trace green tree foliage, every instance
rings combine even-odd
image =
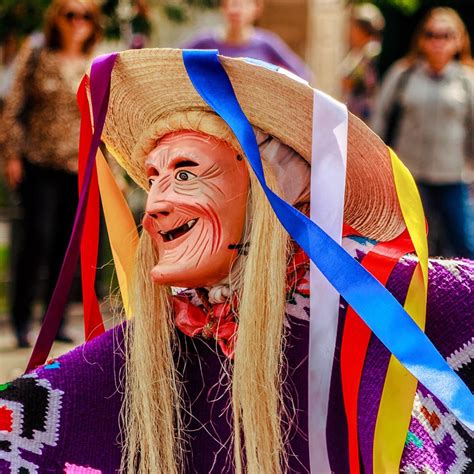
[[[119,17],[117,11],[118,4],[118,0],[108,0],[103,3],[101,8],[103,15],[105,19],[105,36],[108,38],[120,38],[120,22]]]
[[[44,11],[50,3],[49,0],[0,0],[0,42],[9,36],[23,36],[30,33],[41,25]]]
[[[421,5],[421,0],[379,0],[372,3],[380,5],[381,4],[390,5],[407,15],[411,15],[417,11]]]
[[[172,21],[179,23],[183,23],[187,21],[189,16],[189,8],[195,7],[200,8],[217,8],[219,4],[219,0],[155,0],[155,4],[161,4],[167,17]]]

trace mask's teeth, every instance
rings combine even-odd
[[[188,222],[177,228],[171,231],[166,232],[164,231],[158,231],[158,233],[162,236],[164,241],[168,242],[174,240],[176,235],[181,235],[186,232],[190,230],[196,223],[198,219],[193,219]]]

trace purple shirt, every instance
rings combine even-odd
[[[217,49],[221,55],[232,57],[246,57],[265,61],[288,70],[310,82],[312,78],[312,73],[302,60],[294,53],[278,35],[263,29],[255,28],[252,36],[246,44],[236,45],[229,44],[219,38],[217,32],[208,30],[202,33],[185,43],[182,47],[185,49]]]
[[[20,473],[113,474],[120,468],[120,453],[119,416],[122,403],[124,371],[122,326],[118,326],[88,343],[10,383],[0,385],[0,474]],[[230,392],[223,376],[225,357],[212,339],[188,336],[176,329],[179,350],[175,352],[177,368],[182,377],[184,406],[192,408],[192,415],[186,411],[185,422],[188,444],[182,471],[186,473],[211,474],[232,473],[232,424]],[[430,264],[426,334],[472,391],[474,387],[472,349],[472,309],[474,305],[474,263],[466,260],[432,260]],[[474,473],[474,438],[441,403],[420,384],[417,390],[400,467],[401,472]],[[309,294],[296,288],[287,302],[287,328],[285,348],[284,391],[288,414],[292,415],[285,447],[288,452],[288,473],[309,473],[308,426],[308,392]],[[358,424],[361,472],[373,473],[373,442],[378,410],[390,353],[373,334],[368,349],[358,397]],[[341,301],[327,428],[328,451],[332,473],[348,474],[347,425],[344,407],[340,371],[341,340],[345,322],[346,303]],[[400,302],[404,301],[416,262],[413,257],[403,259],[392,272],[387,287]]]

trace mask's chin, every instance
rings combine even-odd
[[[151,277],[153,282],[157,284],[185,288],[200,288],[212,286],[227,279],[232,265],[232,260],[221,268],[211,268],[208,266],[197,267],[191,264],[182,266],[178,263],[170,264],[172,263],[158,263],[151,271]]]

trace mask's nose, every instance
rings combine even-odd
[[[148,199],[143,220],[142,221],[143,228],[150,233],[154,235],[160,227],[160,223],[164,224],[165,219],[168,217],[173,210],[174,206],[171,202],[162,200],[152,200]]]
[[[147,215],[153,219],[158,219],[161,217],[165,217],[169,215],[173,211],[174,207],[170,201],[162,200],[154,200],[150,203],[148,199],[145,211]]]
[[[152,186],[149,192],[146,204],[145,211],[146,215],[155,220],[161,217],[166,217],[173,211],[174,207],[173,203],[169,199],[169,195],[170,187],[165,183],[155,182]]]

